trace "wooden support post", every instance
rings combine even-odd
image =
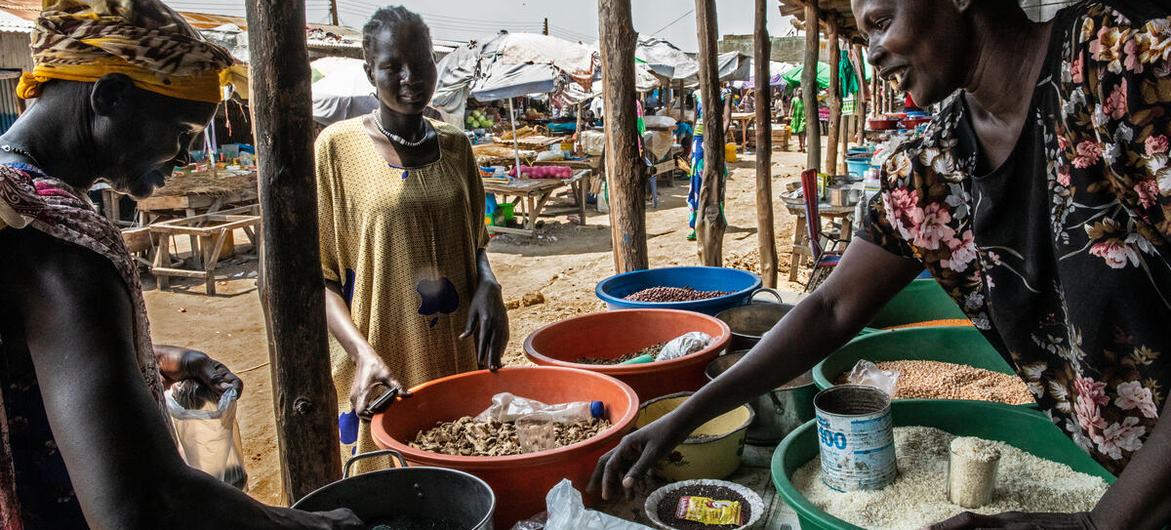
[[[583,116],[584,109],[582,103],[577,103],[575,111],[576,119],[575,130],[574,155],[581,155],[584,151],[582,141],[582,137],[585,127]]]
[[[772,194],[771,167],[772,135],[771,98],[769,58],[771,54],[771,42],[767,27],[767,7],[771,0],[755,0],[754,58],[756,132],[756,201],[758,232],[758,243],[760,255],[760,274],[765,287],[773,288],[777,287],[778,259],[775,238]]]
[[[318,234],[316,186],[313,154],[310,73],[304,30],[306,23],[304,1],[248,0],[247,9],[249,46],[252,54],[251,89],[258,156],[259,199],[265,243],[261,258],[261,294],[268,332],[274,402],[285,500],[291,503],[341,476],[337,427],[338,410],[330,368]]]
[[[605,165],[608,183],[613,252],[616,272],[620,273],[649,268],[646,228],[645,191],[640,160],[636,117],[634,56],[637,36],[633,28],[630,0],[599,0],[599,38],[602,66],[606,145]]]
[[[805,26],[806,38],[805,43],[804,68],[802,79],[803,102],[805,106],[806,120],[806,131],[807,169],[819,169],[821,165],[821,141],[817,94],[819,90],[817,75],[819,44],[819,35],[818,10],[817,0],[809,0],[805,5]]]
[[[670,79],[656,75],[659,82],[660,88],[661,101],[663,108],[667,110],[667,115],[670,115],[670,111],[672,106],[672,100],[673,96],[672,92]]]
[[[831,175],[840,174],[838,163],[839,146],[841,134],[842,109],[840,65],[840,42],[838,36],[838,23],[835,16],[830,16],[827,21],[827,30],[830,84],[828,89],[829,123],[829,129],[827,137],[827,146],[825,167],[824,171]]]
[[[722,245],[727,223],[722,211],[724,199],[725,147],[724,120],[731,118],[723,115],[724,106],[720,101],[719,72],[717,42],[718,34],[718,23],[715,0],[696,0],[696,9],[699,51],[699,77],[703,109],[704,134],[703,139],[704,163],[696,224],[700,262],[706,266],[722,267]]]

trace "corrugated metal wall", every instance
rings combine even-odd
[[[0,78],[0,134],[6,132],[12,125],[20,114],[22,106],[20,101],[16,96],[16,88],[19,77],[19,71],[16,76],[4,75],[7,73],[0,73],[3,78]]]

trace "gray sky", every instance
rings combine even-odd
[[[434,38],[457,40],[481,38],[502,29],[518,32],[540,32],[544,17],[548,18],[552,34],[569,40],[596,41],[598,27],[596,2],[592,0],[399,0],[395,2],[383,2],[379,0],[337,0],[342,23],[358,29],[378,6],[399,3],[421,14],[428,21]],[[696,51],[696,26],[694,12],[695,0],[632,0],[634,29],[643,36],[654,35],[672,42],[686,51]],[[752,34],[754,11],[754,0],[716,0],[720,34]],[[163,0],[178,10],[243,16],[243,0]],[[770,0],[769,29],[773,37],[792,33],[791,23],[779,15],[776,0]],[[307,0],[309,22],[328,22],[328,0]]]

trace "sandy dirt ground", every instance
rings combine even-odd
[[[199,349],[224,362],[244,380],[245,388],[238,415],[246,456],[250,494],[268,504],[284,504],[278,460],[265,324],[256,289],[256,259],[243,254],[224,263],[228,278],[217,283],[218,296],[206,296],[201,285],[179,281],[174,289],[160,292],[145,278],[146,299],[155,342]],[[595,283],[614,273],[608,217],[591,209],[587,226],[570,225],[565,218],[547,220],[538,239],[506,236],[495,237],[489,247],[491,261],[504,290],[505,299],[517,305],[526,294],[540,293],[544,302],[510,310],[511,339],[506,356],[506,364],[526,364],[522,349],[523,338],[543,325],[577,315],[606,309],[593,295]],[[756,232],[754,157],[749,155],[730,165],[726,209],[729,225],[724,244],[725,266],[756,270],[759,260]],[[677,180],[675,187],[660,187],[660,206],[647,212],[650,267],[698,264],[696,244],[687,241],[687,181]],[[789,248],[794,221],[780,201],[774,199],[777,244],[780,255],[780,289],[798,291],[801,286],[787,282]],[[796,181],[806,155],[792,152],[774,152],[774,197],[785,189],[786,184]]]

